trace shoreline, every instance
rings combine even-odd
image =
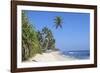
[[[58,51],[50,51],[52,52],[48,52],[41,54],[35,54],[37,55],[31,58],[30,57],[28,61],[31,62],[49,62],[60,61],[64,61],[75,60],[75,58],[65,55],[63,55]]]

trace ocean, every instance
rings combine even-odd
[[[74,50],[76,51],[63,51],[62,54],[68,56],[70,56],[77,59],[89,59],[90,57],[90,51],[88,50],[76,50],[78,51]]]

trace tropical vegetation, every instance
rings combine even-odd
[[[30,57],[35,55],[37,53],[42,53],[41,49],[41,45],[39,43],[38,37],[37,39],[38,34],[35,28],[35,27],[32,26],[29,22],[25,14],[25,12],[22,12],[22,60],[26,60]]]
[[[62,28],[62,20],[60,16],[56,16],[54,20],[55,26],[57,30],[58,27]]]
[[[36,26],[34,26],[30,23],[26,14],[25,11],[22,11],[22,61],[28,60],[29,58],[35,56],[37,54],[42,54],[42,53],[47,51],[48,50],[55,50],[56,49],[55,46],[56,41],[51,30],[52,29],[50,29],[46,26],[41,29],[43,30],[38,30],[34,27]],[[55,24],[56,28],[61,27],[62,27],[61,23],[62,23],[61,17],[57,16],[55,19]]]

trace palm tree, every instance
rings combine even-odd
[[[55,40],[51,30],[49,29],[47,28],[49,27],[44,27],[41,32],[42,32],[42,37],[43,41],[41,42],[43,47],[44,52],[45,51],[50,49],[54,49],[55,45]]]
[[[42,30],[42,39],[43,39],[42,43],[43,51],[46,51],[48,46],[48,34],[47,36],[48,32],[48,28],[46,27],[45,26]]]
[[[22,15],[22,61],[26,60],[30,57],[33,56],[38,53],[42,53],[41,46],[39,43],[38,36],[37,38],[38,33],[36,31],[35,27],[32,26],[32,23],[31,25],[27,17],[27,16],[23,10]]]
[[[60,16],[56,16],[54,20],[56,22],[54,22],[57,30],[58,27],[62,28],[62,20]]]

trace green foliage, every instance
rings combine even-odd
[[[56,16],[54,20],[56,22],[54,22],[57,30],[58,27],[62,28],[62,20],[60,16]]]
[[[22,11],[22,61],[28,60],[29,58],[34,56],[39,53],[41,54],[47,50],[51,50],[49,49],[54,50],[55,50],[55,40],[52,32],[49,28],[45,27],[40,31],[36,31],[35,27],[31,25],[26,15],[25,11]],[[59,25],[61,28],[61,22],[59,17],[57,17],[56,21],[57,27],[57,29]]]
[[[53,50],[55,47],[55,40],[53,36],[52,32],[49,28],[45,27],[41,30],[43,31],[38,31],[38,37],[40,41],[41,47],[42,45],[42,50],[45,51],[51,49]]]
[[[27,60],[28,58],[33,56],[38,53],[42,53],[41,46],[39,43],[38,37],[37,36],[38,34],[35,29],[29,22],[26,15],[25,14],[24,10],[22,13],[22,60]]]

